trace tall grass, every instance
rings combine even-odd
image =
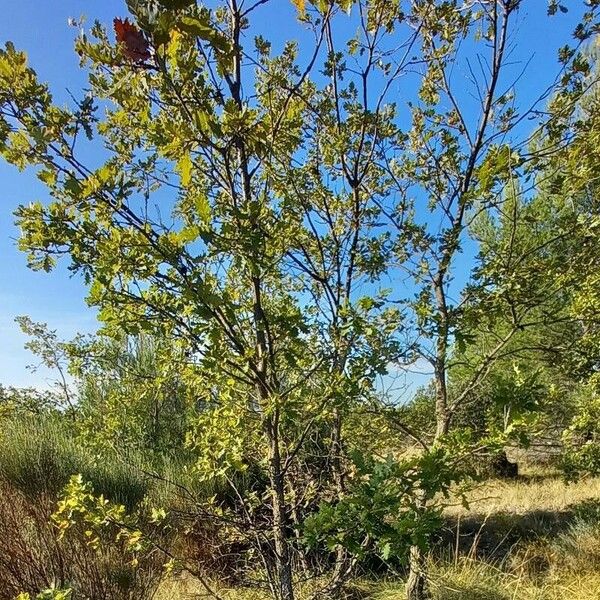
[[[84,529],[75,525],[62,540],[50,518],[62,489],[73,474],[80,474],[93,485],[94,491],[132,511],[148,496],[151,485],[134,458],[115,454],[98,457],[77,442],[69,422],[64,419],[38,416],[16,420],[4,419],[0,432],[0,600],[12,600],[22,591],[35,595],[39,590],[48,588],[55,584],[73,589],[73,597],[92,600],[148,600],[153,597],[163,572],[161,555],[143,549],[135,564],[125,557],[123,544],[111,539],[104,540],[97,549],[90,547]]]
[[[56,496],[65,485],[73,474],[80,473],[86,481],[90,481],[96,493],[101,494],[115,502],[123,504],[130,510],[140,503],[148,491],[148,483],[146,479],[134,465],[118,456],[105,456],[99,459],[77,443],[64,420],[31,417],[27,419],[11,420],[3,420],[0,435],[0,479],[31,497],[42,495]]]

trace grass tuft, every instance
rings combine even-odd
[[[115,456],[113,461],[108,457],[99,460],[75,441],[64,423],[50,418],[30,418],[17,421],[5,420],[0,435],[0,478],[30,497],[43,495],[56,496],[66,484],[73,474],[81,473],[86,481],[90,481],[96,492],[131,509],[140,503],[148,492],[148,483],[135,467]]]

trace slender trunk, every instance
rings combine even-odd
[[[425,600],[429,598],[427,587],[427,575],[426,556],[421,547],[414,544],[409,548],[409,574],[406,585],[406,600]],[[426,507],[425,493],[420,489],[417,493],[417,510],[424,511]]]
[[[448,398],[446,381],[449,325],[449,314],[444,286],[444,279],[445,267],[441,267],[439,272],[433,282],[437,308],[440,319],[439,329],[437,333],[436,350],[434,365],[435,392],[436,440],[448,433],[450,420],[449,415]]]
[[[342,416],[337,407],[334,411],[334,419],[332,433],[332,442],[331,446],[332,458],[332,467],[334,482],[339,499],[343,496],[345,489],[345,485],[342,458],[343,453],[342,436]],[[350,574],[349,564],[351,560],[345,547],[339,546],[336,552],[336,559],[334,571],[329,586],[332,594],[340,589]]]
[[[285,475],[280,451],[279,424],[280,410],[278,406],[271,406],[273,400],[268,383],[267,368],[268,363],[267,359],[268,347],[265,332],[266,318],[262,307],[260,279],[256,276],[253,280],[254,302],[254,315],[256,331],[257,375],[257,393],[265,409],[270,413],[265,418],[264,425],[265,435],[269,448],[269,471],[271,498],[272,522],[272,531],[275,549],[275,561],[276,583],[278,594],[278,600],[294,600],[291,555],[288,534],[288,505],[286,501],[285,486]]]
[[[270,445],[269,472],[271,487],[273,524],[272,528],[275,550],[275,563],[278,589],[280,600],[294,600],[291,553],[288,537],[287,514],[287,505],[285,495],[285,483],[279,447],[277,416],[275,415],[266,422],[266,433]]]
[[[332,432],[331,451],[333,476],[336,489],[339,495],[342,495],[344,491],[344,476],[342,462],[342,417],[338,408],[334,409]]]
[[[406,586],[406,600],[425,600],[428,596],[426,588],[425,563],[425,557],[423,552],[420,547],[414,545],[410,547],[409,564],[409,575]]]
[[[302,532],[301,531],[301,516],[298,511],[297,494],[296,488],[292,482],[296,479],[293,475],[290,475],[287,482],[290,496],[290,516],[295,538],[298,544],[296,551],[298,555],[303,575],[307,579],[310,575],[310,567],[306,553],[302,546],[301,541]]]
[[[444,270],[442,268],[438,276],[434,279],[433,286],[440,322],[437,334],[435,359],[433,363],[434,371],[435,399],[435,412],[436,428],[434,441],[437,441],[448,433],[450,422],[450,412],[448,404],[448,395],[446,378],[447,370],[448,337],[449,333],[449,318],[443,281]],[[406,586],[406,600],[426,600],[429,596],[426,586],[426,557],[420,547],[412,544],[409,551],[409,575]],[[426,503],[422,495],[419,501],[419,509],[426,509]]]
[[[446,362],[447,340],[446,334],[438,336],[436,360],[434,366],[435,396],[435,410],[436,424],[435,441],[448,433],[450,422],[450,413],[448,405],[448,398],[446,380]],[[426,587],[426,558],[420,546],[412,545],[409,552],[409,575],[406,586],[406,600],[424,600],[429,597]],[[425,509],[425,501],[421,499],[419,508]]]
[[[436,426],[435,439],[437,440],[448,433],[450,424],[450,414],[448,406],[448,398],[446,380],[446,367],[445,348],[441,357],[438,355],[434,369],[435,393],[435,408]]]

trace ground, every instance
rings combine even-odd
[[[548,470],[528,469],[515,481],[487,481],[469,493],[470,510],[457,503],[446,510],[447,524],[430,559],[431,574],[430,589],[434,600],[600,600],[600,479],[585,479],[572,484],[565,483],[559,474]],[[362,598],[372,600],[394,600],[403,598],[403,582],[399,579],[384,580],[366,578],[355,582],[348,591],[348,598]],[[202,589],[192,577],[180,577],[164,584],[156,600],[189,600],[202,598]],[[267,594],[253,590],[229,590],[221,587],[221,594],[228,600],[263,600]]]

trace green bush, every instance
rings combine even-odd
[[[104,456],[100,459],[94,456],[77,442],[69,430],[70,424],[59,418],[42,417],[3,421],[0,437],[0,478],[31,497],[45,494],[56,496],[67,483],[72,474],[80,473],[86,481],[90,481],[97,493],[102,494],[113,501],[125,505],[129,510],[140,503],[148,492],[148,482],[140,473],[133,460],[125,460],[117,456]]]

